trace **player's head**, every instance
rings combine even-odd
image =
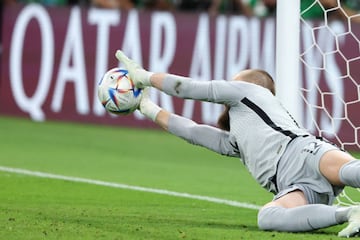
[[[261,86],[268,89],[272,92],[273,95],[275,95],[275,84],[273,79],[270,74],[263,70],[257,69],[247,69],[249,70],[244,70],[236,74],[233,78],[233,80],[238,80],[256,84],[257,85]]]
[[[233,80],[236,80],[243,81],[259,85],[270,90],[273,95],[275,95],[275,84],[273,79],[270,74],[263,70],[255,69],[251,69],[247,70],[244,70],[240,72],[233,77]],[[223,112],[220,116],[217,123],[219,128],[228,131],[230,131],[230,125],[229,112],[230,108],[229,106],[225,106],[225,108]]]

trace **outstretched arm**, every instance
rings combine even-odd
[[[165,130],[181,138],[194,145],[199,145],[209,149],[220,154],[229,156],[240,157],[235,139],[230,136],[229,132],[221,130],[215,127],[201,124],[198,124],[191,120],[171,113],[161,108],[151,101],[148,96],[149,88],[146,88],[140,104],[140,110],[143,114]]]
[[[185,99],[191,99],[217,103],[226,104],[230,105],[232,101],[236,102],[247,94],[249,89],[248,87],[243,87],[247,84],[240,81],[227,81],[221,80],[203,81],[195,80],[186,77],[165,73],[154,73],[147,71],[125,55],[122,51],[118,50],[115,55],[119,61],[124,64],[129,73],[130,77],[138,88],[144,88],[149,86],[154,87],[167,94]]]

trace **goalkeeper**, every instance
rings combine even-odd
[[[274,82],[269,74],[261,70],[245,70],[237,74],[232,81],[217,80],[207,81],[198,81],[193,79],[165,73],[153,73],[145,70],[127,57],[120,49],[115,53],[119,61],[124,64],[136,86],[141,88],[154,87],[172,96],[183,98],[223,104],[225,109],[218,122],[219,128],[207,125],[198,124],[191,120],[168,112],[151,102],[145,93],[139,108],[142,113],[163,128],[173,134],[184,139],[192,144],[205,147],[220,154],[240,158],[245,166],[258,183],[263,187],[274,194],[273,200],[262,207],[258,214],[258,225],[260,229],[292,232],[309,231],[334,225],[349,222],[346,228],[339,232],[339,237],[351,237],[357,235],[360,229],[360,207],[356,206],[348,207],[332,206],[333,202],[338,194],[343,190],[344,186],[360,187],[360,161],[326,141],[312,135],[304,129],[300,127],[283,107],[275,96],[275,89]]]

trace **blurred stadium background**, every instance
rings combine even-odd
[[[106,70],[118,65],[114,55],[116,49],[122,49],[149,70],[175,73],[202,79],[229,79],[242,68],[263,68],[276,77],[276,1],[97,1],[24,1],[6,0],[1,2],[0,156],[0,211],[1,239],[252,239],[320,239],[332,239],[339,227],[318,231],[315,235],[260,232],[256,226],[256,208],[269,201],[272,196],[255,184],[238,159],[225,158],[188,144],[161,131],[138,113],[124,117],[117,117],[106,113],[95,97],[97,82]],[[300,121],[313,132],[324,136],[356,154],[359,150],[360,102],[359,92],[360,72],[360,19],[357,1],[333,1],[332,5],[318,0],[301,1],[299,67],[301,104],[297,107],[301,112]],[[168,110],[207,124],[215,124],[221,110],[220,106],[176,99],[154,92],[153,100]],[[159,189],[181,197],[154,194]],[[359,193],[349,193],[353,201],[360,201]],[[292,84],[291,80],[281,87],[283,92]],[[114,188],[95,185],[98,180]]]

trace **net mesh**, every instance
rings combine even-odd
[[[311,1],[302,1],[300,43],[301,54],[300,52],[301,71],[303,82],[300,93],[304,103],[304,125],[312,132],[333,142],[342,148],[353,153],[356,158],[360,158],[360,78],[360,10],[360,6],[351,5],[352,0],[344,1],[336,0],[330,1],[315,0]],[[337,204],[344,205],[360,204],[360,189],[353,189],[347,188],[337,199]],[[308,2],[306,6],[303,2]]]

